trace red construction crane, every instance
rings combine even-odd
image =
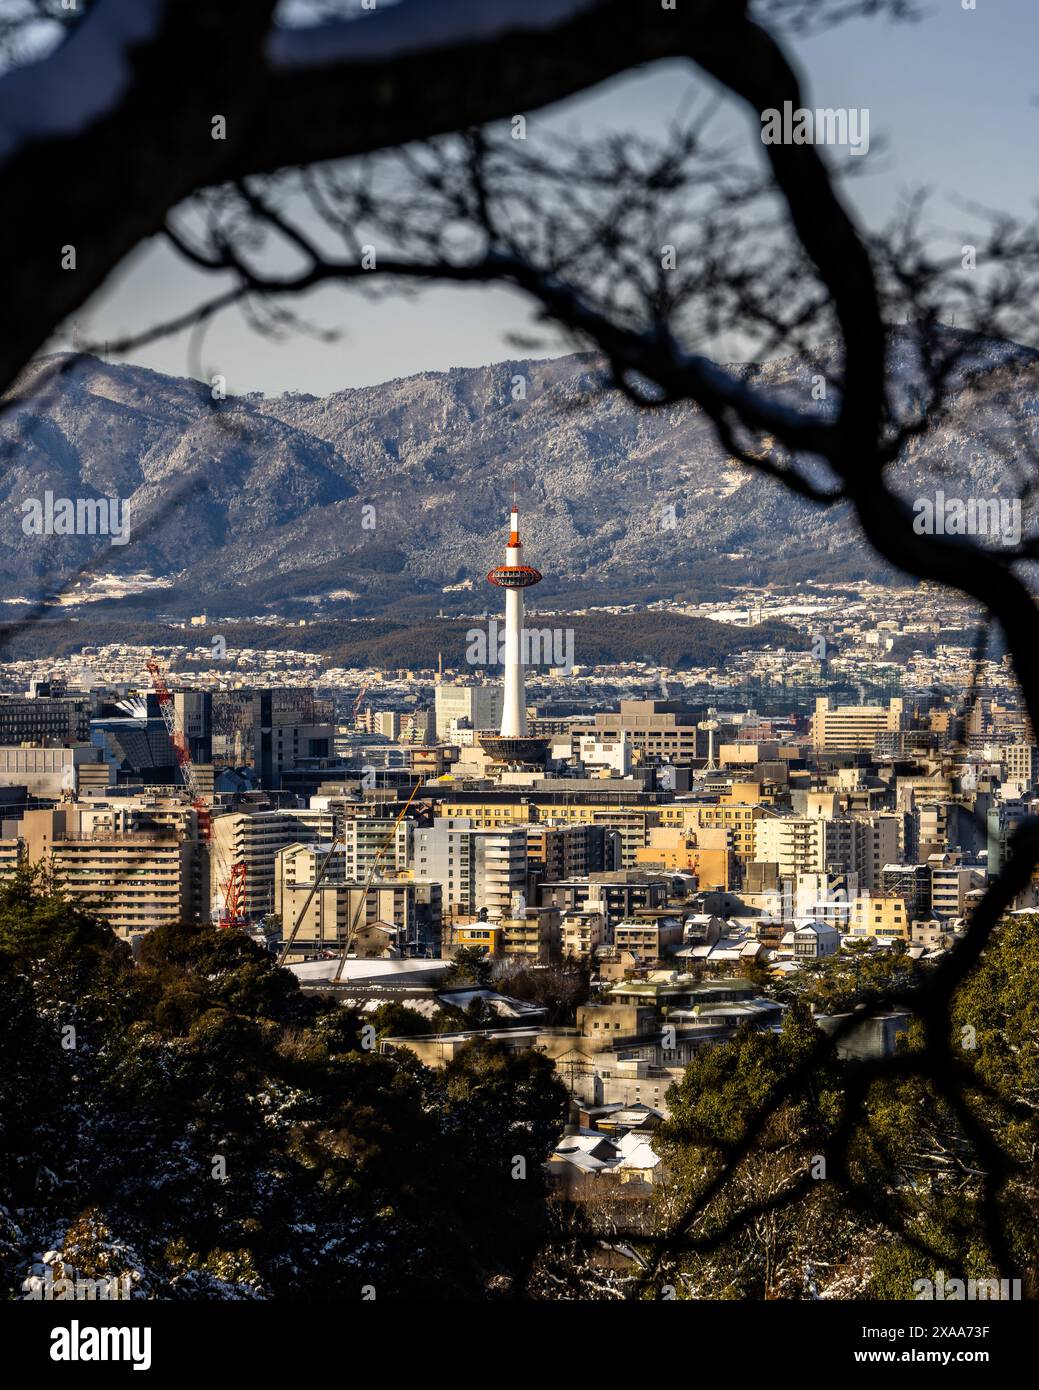
[[[243,861],[239,861],[232,865],[229,878],[224,885],[224,905],[220,920],[220,927],[231,927],[240,926],[245,923],[245,901],[247,870],[247,864]]]
[[[359,693],[355,700],[352,710],[352,721],[356,723],[359,709],[362,701],[369,688],[369,684],[365,683],[361,688]]]
[[[187,739],[182,728],[177,727],[175,703],[158,663],[150,659],[147,664],[157,699],[173,748],[176,762],[192,797],[192,805],[197,815],[200,838],[207,843],[211,840],[212,814],[210,806],[203,796],[191,757]]]

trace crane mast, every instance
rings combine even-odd
[[[157,661],[149,660],[147,664],[159,706],[174,752],[175,760],[192,798],[191,803],[197,814],[200,837],[206,843],[210,842],[212,830],[212,811],[204,797],[191,756],[187,738],[182,728],[177,726],[175,702]]]

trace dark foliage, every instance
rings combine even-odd
[[[359,1020],[328,1001],[304,996],[293,978],[241,934],[191,926],[157,930],[146,939],[139,964],[110,930],[21,877],[0,894],[0,1263],[9,1298],[45,1250],[53,1249],[83,1277],[132,1273],[140,1296],[360,1299],[365,1285],[381,1296],[478,1298],[509,1293],[541,1235],[543,1214],[541,1165],[565,1112],[564,1093],[545,1058],[474,1047],[441,1071],[431,1072],[405,1054],[391,1057],[363,1049]]]

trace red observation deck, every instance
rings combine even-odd
[[[526,565],[504,565],[493,568],[487,575],[487,581],[500,587],[512,589],[529,587],[541,581],[543,576],[537,569]]]

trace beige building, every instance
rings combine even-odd
[[[636,850],[636,868],[658,868],[674,872],[696,873],[698,887],[728,890],[736,880],[736,861],[731,830],[719,827],[684,830],[680,828],[655,827],[649,831],[649,845]]]
[[[562,956],[582,960],[590,960],[596,948],[605,943],[606,931],[605,917],[603,912],[593,909],[565,911],[560,918]]]
[[[984,874],[971,868],[957,865],[936,865],[932,868],[931,883],[931,901],[932,917],[942,922],[964,917],[967,912],[968,898],[972,891],[984,885]]]
[[[1033,786],[1039,778],[1039,749],[1035,744],[1027,743],[1006,745],[999,750],[1006,780],[1017,783],[1026,788]]]
[[[79,789],[80,768],[95,770],[100,773],[103,781],[107,782],[108,773],[99,749],[88,743],[80,743],[67,746],[52,746],[0,747],[0,786],[25,786],[29,795],[56,800]]]
[[[595,714],[594,732],[597,739],[614,738],[624,734],[636,761],[647,760],[690,762],[698,758],[698,732],[696,716],[683,710],[677,702],[646,700],[620,700],[620,711]],[[706,748],[706,734],[699,735]]]
[[[197,838],[186,838],[174,825],[147,822],[140,817],[131,828],[107,830],[102,819],[85,829],[80,807],[71,806],[57,810],[29,811],[23,816],[20,827],[29,863],[48,863],[56,882],[76,904],[103,917],[115,929],[123,934],[201,918],[205,915],[202,887],[206,877],[200,866],[202,855]]]
[[[24,862],[25,852],[24,841],[18,836],[0,838],[0,880],[11,877]]]
[[[429,887],[404,878],[376,878],[367,884],[343,878],[343,856],[334,854],[318,887],[314,887],[329,846],[298,843],[285,847],[275,855],[274,910],[280,915],[286,939],[295,926],[297,945],[311,950],[316,946],[338,949],[355,933],[354,949],[357,933],[379,924],[396,929],[395,947],[415,934],[417,922]],[[439,901],[434,915],[439,917]]]
[[[261,811],[253,813],[232,813],[214,816],[212,823],[212,838],[210,900],[219,901],[232,866],[237,863],[246,864],[245,915],[253,917],[274,911],[275,860],[279,851],[289,845],[316,838],[321,830],[307,823],[306,817],[297,817],[281,811]]]
[[[613,945],[620,951],[635,951],[642,961],[655,961],[661,959],[672,949],[682,945],[683,926],[680,918],[669,916],[628,918],[616,923],[613,929]]]
[[[501,951],[505,956],[521,957],[537,964],[546,965],[559,957],[561,936],[560,929],[560,910],[552,907],[530,908],[525,907],[521,910],[515,910],[501,920]]]
[[[777,865],[779,877],[838,872],[855,872],[862,886],[871,890],[879,884],[884,865],[898,859],[899,829],[897,818],[889,815],[853,816],[834,815],[837,798],[829,794],[809,794],[808,816],[776,816],[758,821],[755,826],[755,861]]]
[[[811,721],[811,741],[817,752],[830,752],[873,751],[875,734],[886,732],[897,732],[905,727],[903,700],[894,696],[887,706],[849,706],[835,707],[830,697],[821,697],[816,700],[816,709]]]

